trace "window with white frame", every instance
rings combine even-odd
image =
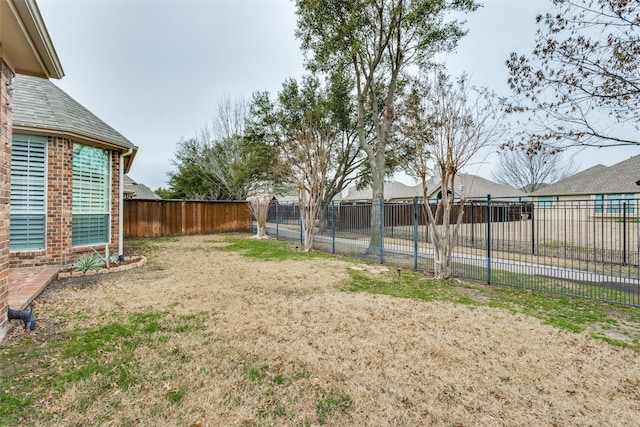
[[[72,211],[72,243],[73,247],[109,243],[110,238],[111,174],[110,156],[107,150],[76,143],[74,143],[73,154],[73,188]]]
[[[14,134],[12,142],[11,171],[10,222],[10,239],[9,246],[11,251],[38,250],[45,249],[46,241],[46,214],[47,200],[46,196],[47,158],[47,138],[40,136]]]

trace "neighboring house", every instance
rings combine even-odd
[[[493,182],[478,176],[466,174],[460,174],[456,176],[455,185],[455,189],[448,189],[455,193],[455,199],[458,200],[463,196],[468,200],[478,199],[485,200],[490,194],[493,200],[502,200],[519,201],[527,199],[527,194],[511,186]],[[385,201],[412,201],[417,196],[421,201],[423,197],[422,184],[411,186],[396,182],[386,182],[384,189]],[[350,189],[346,195],[335,199],[344,203],[349,202],[371,201],[371,187],[356,191],[355,187]],[[434,200],[441,196],[441,185],[433,179],[427,180],[427,188],[429,192],[429,199]]]
[[[124,175],[124,199],[135,199],[156,200],[163,199],[149,188],[145,185],[136,182],[127,175]]]
[[[34,0],[0,0],[0,148],[0,183],[0,241],[4,243],[0,244],[0,337],[7,324],[8,290],[8,280],[10,249],[7,243],[10,239],[10,209],[11,171],[13,128],[13,108],[16,89],[14,79],[16,73],[26,74],[39,77],[61,79],[64,75],[62,67],[39,10]]]
[[[598,216],[618,216],[622,214],[621,205],[626,202],[626,213],[635,213],[635,209],[640,198],[640,188],[637,183],[640,178],[640,154],[611,166],[597,165],[533,192],[531,196],[541,209],[551,209],[559,203],[574,201],[592,201],[594,208],[589,210],[591,215]]]
[[[121,201],[123,197],[123,175],[131,166],[137,147],[47,79],[38,77],[17,75],[14,80],[13,135],[12,141],[10,246],[12,267],[67,264],[73,261],[82,253],[92,251],[93,246],[101,251],[109,244],[111,253],[122,254],[121,229]]]
[[[422,190],[415,187],[410,186],[394,181],[389,181],[384,183],[384,197],[385,201],[396,201],[400,200],[409,201],[422,196]],[[372,190],[370,186],[364,188],[359,190],[355,186],[347,189],[347,193],[343,195],[339,195],[334,198],[335,201],[340,201],[341,203],[370,202],[372,199]]]
[[[487,179],[475,175],[465,174],[458,174],[455,178],[454,188],[448,190],[454,192],[456,201],[463,197],[468,201],[475,200],[486,200],[490,194],[492,200],[497,201],[511,201],[516,202],[523,201],[528,199],[528,195],[524,192],[510,185],[496,183]],[[436,199],[441,197],[441,184],[433,179],[427,180],[427,187],[429,191],[429,199]],[[416,186],[422,194],[422,185],[420,184]]]

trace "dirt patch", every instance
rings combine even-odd
[[[55,282],[37,300],[38,315],[62,333],[83,322],[97,322],[105,313],[159,310],[176,319],[197,315],[202,331],[174,336],[167,342],[139,349],[146,380],[132,388],[112,391],[119,403],[113,424],[182,425],[200,422],[204,425],[470,425],[635,425],[640,411],[640,358],[635,353],[541,324],[538,320],[496,309],[472,308],[444,303],[426,303],[375,295],[342,292],[337,288],[348,279],[348,263],[334,258],[309,261],[263,262],[212,249],[218,237],[185,237],[176,242],[166,242],[149,256],[149,266],[123,273],[67,279]],[[40,402],[40,407],[60,424],[91,424],[114,411],[112,397],[103,396],[81,411],[72,407],[80,387],[73,387],[54,401]],[[167,394],[184,390],[179,403],[167,408]],[[160,348],[165,348],[182,357],[164,360]],[[83,312],[82,321],[64,315],[69,312]],[[6,339],[16,343],[23,333],[19,330]],[[397,273],[375,268],[377,275]]]

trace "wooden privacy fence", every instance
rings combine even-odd
[[[245,201],[192,201],[170,200],[148,200],[126,199],[124,203],[124,237],[129,238],[173,236],[205,234],[228,232],[251,232],[251,218],[250,209]]]

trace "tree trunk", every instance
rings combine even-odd
[[[313,233],[314,221],[315,219],[311,213],[312,210],[310,206],[301,207],[301,217],[303,244],[303,251],[308,252],[313,248],[313,243],[314,231]]]
[[[322,203],[320,207],[318,216],[319,224],[319,233],[321,234],[326,232],[328,227],[328,220],[327,215],[330,204],[324,203]]]
[[[377,152],[376,155],[371,159],[372,189],[371,222],[370,221],[371,228],[370,233],[371,237],[369,247],[369,253],[380,254],[381,234],[381,227],[383,219],[383,214],[380,201],[384,199],[384,186],[385,164],[384,152],[381,157]]]
[[[257,226],[257,233],[255,237],[259,239],[266,238],[266,224],[262,224],[259,220]]]
[[[256,220],[257,224],[257,234],[253,237],[259,239],[268,238],[266,231],[266,226],[271,199],[271,195],[260,195],[258,196],[254,196],[249,198],[249,205],[252,213]]]

